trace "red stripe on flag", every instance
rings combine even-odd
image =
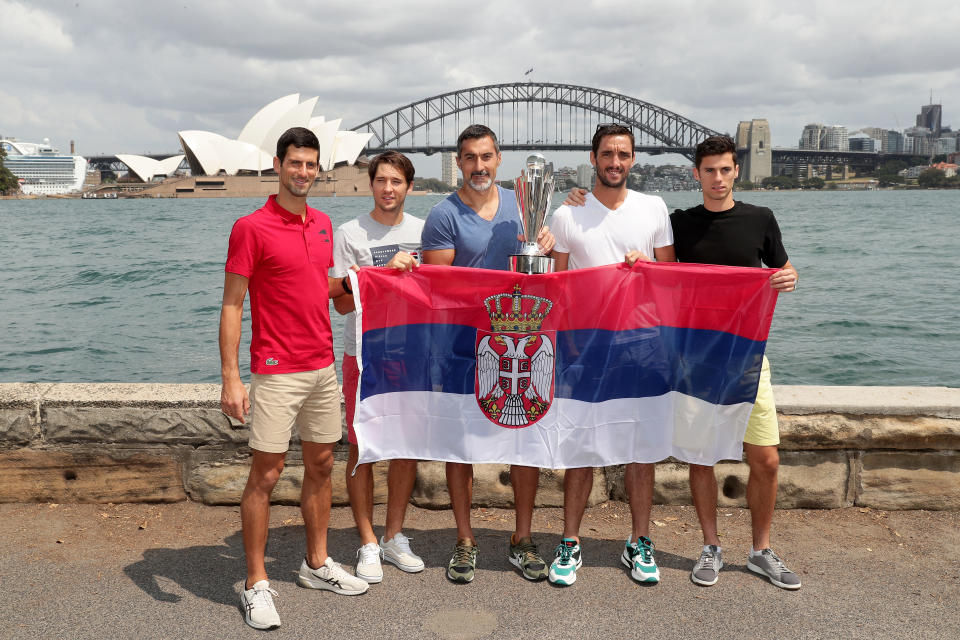
[[[364,331],[400,325],[427,323],[465,325],[490,330],[491,323],[483,299],[498,294],[511,294],[519,284],[521,294],[545,298],[554,303],[540,329],[562,331],[584,329],[623,330],[663,326],[722,331],[754,340],[766,340],[778,293],[769,286],[768,277],[776,270],[679,263],[656,263],[638,262],[631,268],[621,264],[535,276],[492,270],[424,265],[405,273],[385,268],[364,268],[358,273]]]

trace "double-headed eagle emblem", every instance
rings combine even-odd
[[[520,286],[516,285],[513,292],[493,295],[486,298],[484,304],[491,320],[492,332],[478,331],[476,379],[476,395],[480,408],[491,421],[507,428],[520,428],[535,423],[546,413],[553,399],[555,362],[554,331],[538,331],[553,304],[549,299],[520,293]]]

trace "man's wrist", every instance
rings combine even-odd
[[[352,295],[353,293],[349,280],[349,276],[344,276],[341,281],[341,286],[344,292]]]

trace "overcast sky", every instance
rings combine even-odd
[[[36,142],[45,137],[65,151],[73,138],[79,154],[179,152],[177,130],[204,129],[234,137],[258,109],[281,95],[320,96],[316,114],[343,118],[346,129],[405,104],[440,93],[479,85],[523,80],[526,69],[535,69],[526,80],[579,84],[623,93],[662,106],[716,130],[734,132],[738,120],[768,118],[775,146],[795,146],[805,123],[843,124],[852,130],[866,126],[909,127],[930,96],[943,105],[943,123],[960,127],[960,3],[955,0],[897,1],[810,0],[792,5],[761,0],[717,2],[673,1],[522,2],[493,0],[479,3],[417,1],[391,2],[277,2],[266,0],[143,2],[95,0],[34,2],[0,1],[0,134]],[[438,175],[437,157],[417,160],[419,174]]]

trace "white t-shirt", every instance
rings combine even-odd
[[[624,261],[624,257],[629,251],[638,250],[654,260],[654,249],[673,245],[673,233],[666,205],[662,198],[628,190],[626,199],[618,209],[611,210],[606,207],[591,193],[586,194],[586,204],[581,207],[560,206],[554,213],[549,226],[556,240],[555,251],[569,254],[568,269],[576,269],[613,264]]]
[[[330,277],[344,277],[352,265],[363,266],[384,266],[399,251],[410,253],[419,261],[420,257],[421,237],[424,221],[405,212],[400,223],[394,226],[386,226],[376,221],[368,214],[363,215],[340,226],[335,232],[333,238],[333,251],[334,265],[329,271]],[[344,340],[344,352],[352,356],[356,356],[356,338],[355,313],[351,312],[345,317]]]

